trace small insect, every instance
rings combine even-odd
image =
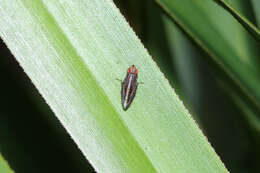
[[[123,82],[122,81],[121,96],[121,100],[124,111],[125,109],[126,111],[132,102],[135,96],[137,88],[138,82],[137,84],[138,71],[134,65],[133,65],[128,68],[126,76]]]

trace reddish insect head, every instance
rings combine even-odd
[[[129,73],[137,75],[138,73],[138,71],[134,65],[132,65],[132,66],[128,68],[127,72],[129,75]]]

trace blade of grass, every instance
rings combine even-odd
[[[4,159],[0,153],[0,172],[3,173],[13,173],[13,172],[10,168],[6,161]]]
[[[211,59],[206,59],[212,64],[217,67],[218,71],[222,74],[224,74],[229,77],[238,90],[239,89],[243,95],[249,99],[256,109],[260,110],[260,92],[259,88],[260,84],[258,63],[257,59],[258,55],[257,50],[257,44],[239,24],[220,7],[216,6],[214,2],[206,0],[196,1],[184,1],[178,0],[174,1],[166,0],[155,0],[179,26],[205,51],[210,55]]]
[[[114,5],[111,0],[76,0],[70,1],[28,0],[1,0],[0,13],[3,17],[0,21],[0,35],[32,81],[85,156],[99,173],[106,172],[120,173],[147,172],[190,172],[228,172],[225,168],[181,102],[149,55]],[[128,66],[134,64],[139,68],[139,80],[145,83],[139,87],[135,100],[127,111],[123,111],[120,102],[120,83],[115,79],[123,77]]]
[[[228,11],[237,21],[243,25],[246,30],[251,34],[252,34],[253,38],[254,38],[259,41],[260,41],[260,32],[258,28],[253,24],[245,17],[234,9],[229,3],[224,0],[212,0],[214,1]]]

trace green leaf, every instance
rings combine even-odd
[[[253,37],[259,41],[260,41],[260,32],[257,27],[253,24],[245,17],[234,9],[231,5],[224,0],[212,0],[216,2],[230,13],[238,22],[242,24],[249,33],[252,34]]]
[[[205,0],[197,1],[193,0],[189,1],[175,0],[176,1],[164,0],[155,0],[169,15],[201,48],[209,54],[211,58],[207,60],[217,67],[218,71],[231,79],[232,85],[234,84],[236,89],[255,106],[256,109],[260,110],[260,93],[259,86],[260,86],[258,62],[258,54],[257,50],[258,44],[244,29],[239,23],[222,8],[212,1]]]
[[[0,172],[3,173],[13,173],[13,172],[10,168],[9,166],[4,159],[0,153]]]
[[[112,173],[157,172],[171,173],[176,172],[227,172],[224,166],[199,129],[165,78],[151,58],[111,0],[78,0],[68,1],[62,0],[58,1],[40,0],[0,0],[0,14],[2,18],[0,22],[0,35],[32,81],[85,156],[99,173],[114,172]],[[120,94],[121,84],[115,79],[124,77],[127,68],[134,63],[139,70],[139,81],[145,83],[139,86],[136,97],[128,111],[123,111],[120,101]]]

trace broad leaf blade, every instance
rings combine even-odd
[[[99,173],[106,172],[130,172],[188,172],[192,170],[196,172],[228,172],[225,168],[189,114],[149,55],[114,5],[110,0],[76,0],[72,1],[24,0],[1,0],[0,15],[4,17],[0,22],[0,35],[3,39],[40,92],[83,153]],[[125,113],[122,108],[120,102],[120,83],[115,79],[124,77],[126,69],[134,63],[139,70],[139,78],[144,84],[139,86],[136,97],[131,106]]]

